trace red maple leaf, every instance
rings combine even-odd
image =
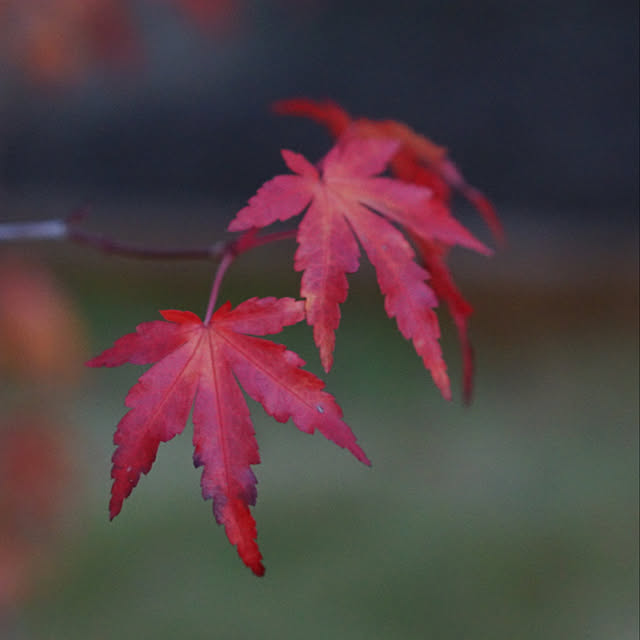
[[[295,256],[295,270],[302,271],[301,294],[305,299],[307,321],[314,329],[314,336],[325,371],[332,366],[336,330],[340,320],[340,304],[347,298],[348,288],[346,274],[356,272],[359,266],[359,241],[376,271],[387,314],[395,319],[403,336],[411,341],[444,396],[450,398],[449,382],[439,343],[439,326],[433,309],[437,306],[436,296],[427,284],[428,272],[414,261],[415,253],[407,240],[394,224],[399,224],[413,235],[427,242],[438,240],[450,245],[458,244],[485,253],[490,251],[451,216],[447,208],[426,188],[379,176],[400,147],[398,141],[349,135],[348,129],[316,168],[301,155],[286,150],[282,152],[285,162],[295,175],[280,175],[265,183],[229,225],[229,230],[237,231],[266,226],[278,220],[283,221],[307,209],[296,234],[299,246]]]
[[[504,243],[504,231],[493,206],[486,196],[467,182],[445,149],[415,131],[403,123],[392,120],[373,120],[365,118],[354,119],[339,105],[329,100],[316,101],[305,98],[294,98],[274,103],[274,109],[278,114],[307,117],[325,126],[334,137],[346,135],[368,138],[378,138],[394,140],[400,144],[398,150],[389,163],[393,175],[403,181],[427,187],[432,191],[434,197],[450,208],[452,188],[457,190],[475,206],[500,244]],[[473,310],[454,283],[446,262],[450,247],[445,243],[434,240],[427,240],[410,234],[418,252],[421,263],[430,274],[430,285],[439,301],[446,303],[457,328],[462,351],[463,367],[463,395],[466,403],[470,402],[473,385],[473,351],[468,335],[468,321]]]
[[[213,499],[214,514],[243,561],[257,576],[265,573],[256,539],[256,525],[248,506],[256,502],[256,479],[249,466],[261,462],[250,415],[238,382],[250,397],[261,404],[267,413],[280,422],[286,422],[290,417],[301,432],[312,433],[317,430],[334,443],[349,450],[361,462],[370,464],[342,416],[342,411],[331,395],[323,391],[324,382],[302,368],[304,362],[286,347],[255,336],[275,333],[304,319],[304,303],[290,298],[252,298],[232,309],[230,303],[221,306],[206,325],[195,314],[185,311],[161,311],[165,320],[140,324],[136,333],[123,336],[109,349],[89,362],[89,366],[118,366],[125,363],[154,364],[131,389],[125,401],[130,410],[120,421],[114,439],[117,448],[113,457],[110,517],[115,517],[143,473],[149,473],[160,444],[182,432],[193,404],[194,444],[194,465],[203,467],[201,482],[203,497]]]

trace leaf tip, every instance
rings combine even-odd
[[[443,397],[446,401],[451,402],[453,397],[452,394],[450,381],[448,376],[446,370],[440,371],[436,368],[432,368],[431,373],[433,380],[440,392]]]
[[[319,352],[321,364],[326,374],[328,374],[332,368],[334,362],[335,334],[331,331],[326,331],[324,326],[314,325],[314,339]]]
[[[84,366],[92,368],[96,368],[102,366],[100,362],[100,356],[95,356],[89,360],[84,363]]]
[[[122,500],[118,500],[114,497],[112,497],[109,506],[109,521],[113,521],[120,512],[122,507]]]
[[[356,458],[366,466],[370,467],[373,465],[369,459],[362,448],[355,442],[347,448]]]
[[[372,463],[370,459],[362,451],[362,457],[358,457],[358,460],[364,464],[366,466],[370,468],[372,467]]]

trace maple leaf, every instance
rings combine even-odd
[[[486,196],[474,187],[468,184],[458,168],[448,156],[447,150],[421,135],[403,123],[391,120],[354,119],[341,107],[330,100],[316,101],[304,98],[295,98],[277,102],[272,106],[278,114],[307,117],[325,126],[334,137],[346,135],[368,138],[379,138],[395,140],[400,144],[398,150],[389,163],[393,175],[403,181],[427,187],[432,191],[433,197],[449,208],[452,188],[459,191],[477,208],[499,244],[504,244],[504,231],[493,206]],[[442,242],[426,239],[409,234],[418,252],[420,262],[430,274],[430,285],[439,301],[446,303],[457,328],[463,359],[463,395],[465,402],[469,403],[472,395],[474,362],[473,351],[468,334],[468,320],[473,310],[456,286],[446,263],[450,246]]]
[[[450,398],[449,382],[438,339],[440,334],[436,315],[433,310],[437,305],[437,298],[426,282],[430,274],[414,261],[415,253],[407,240],[394,224],[398,224],[414,235],[427,241],[440,240],[450,245],[457,244],[485,253],[490,251],[452,217],[442,203],[432,197],[429,189],[376,175],[383,171],[398,149],[399,143],[391,140],[343,136],[316,168],[301,155],[284,150],[282,154],[285,162],[295,175],[280,175],[265,183],[228,226],[230,231],[240,231],[286,220],[306,210],[297,232],[298,247],[295,257],[295,270],[302,271],[301,296],[305,298],[307,320],[314,330],[314,337],[325,371],[332,367],[336,331],[340,321],[340,304],[347,298],[348,288],[346,274],[356,272],[359,266],[359,241],[375,269],[388,316],[395,318],[402,335],[412,343],[444,396]]]
[[[112,519],[120,512],[124,500],[138,483],[141,473],[149,473],[160,444],[182,432],[193,404],[194,446],[194,465],[203,467],[201,485],[203,498],[212,498],[215,520],[224,526],[227,536],[246,565],[258,575],[265,573],[256,539],[256,524],[248,507],[256,502],[256,479],[249,466],[261,462],[248,408],[238,382],[250,397],[261,404],[267,413],[281,423],[291,419],[301,432],[312,433],[317,430],[334,443],[349,450],[359,461],[370,464],[347,424],[342,421],[342,411],[331,395],[323,391],[324,382],[302,368],[304,361],[284,346],[255,336],[274,334],[304,318],[304,303],[290,298],[252,298],[232,309],[230,303],[221,306],[206,325],[193,313],[186,311],[161,311],[165,320],[139,324],[136,333],[123,336],[110,349],[88,362],[88,366],[118,366],[125,363],[154,364],[131,389],[125,401],[130,410],[120,421],[114,439],[117,448],[113,457],[110,515]]]

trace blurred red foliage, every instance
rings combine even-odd
[[[134,50],[135,38],[128,4],[109,0],[6,0],[0,4],[0,56],[8,58],[11,65],[21,70],[29,80],[37,84],[46,84],[73,81],[83,76],[88,68],[97,62],[123,62],[131,59]]]
[[[63,529],[63,518],[74,502],[71,457],[69,449],[69,432],[39,412],[19,412],[13,415],[0,418],[0,612],[15,608],[27,597],[37,582],[54,563],[53,552],[54,546]]]
[[[6,255],[0,258],[0,371],[23,380],[53,384],[68,384],[81,375],[86,346],[85,332],[81,320],[75,312],[69,297],[45,268],[21,258]]]
[[[1,398],[3,405],[0,421],[0,614],[18,607],[55,562],[55,545],[63,529],[64,519],[75,502],[72,478],[71,433],[62,420],[51,417],[65,414],[67,391],[72,390],[82,372],[86,341],[84,327],[69,298],[46,268],[16,255],[7,254],[0,256],[0,372],[4,381]],[[22,407],[27,402],[30,409],[6,409],[12,406]]]
[[[8,63],[5,68],[14,70],[29,83],[40,86],[64,86],[80,81],[97,68],[108,67],[122,70],[137,66],[145,57],[142,17],[145,13],[170,11],[174,9],[188,19],[184,21],[188,28],[198,25],[204,32],[220,37],[235,33],[237,26],[259,26],[260,4],[245,0],[149,0],[137,3],[130,0],[0,0],[0,71]],[[313,16],[315,8],[322,4],[322,0],[270,0],[298,18]]]

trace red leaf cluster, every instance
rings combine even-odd
[[[400,141],[382,137],[363,137],[348,127],[334,147],[316,168],[300,155],[287,151],[282,152],[285,162],[294,174],[278,176],[266,183],[230,223],[229,230],[240,231],[286,220],[305,211],[297,236],[299,246],[295,258],[295,269],[302,272],[301,295],[305,298],[307,321],[314,329],[314,337],[326,372],[332,367],[336,331],[340,320],[339,305],[346,299],[348,290],[346,274],[356,272],[359,266],[359,242],[375,269],[388,316],[395,318],[402,335],[411,341],[445,398],[451,398],[449,380],[439,344],[440,330],[434,310],[439,301],[427,283],[430,273],[415,261],[415,251],[395,225],[399,225],[420,242],[420,246],[427,256],[435,258],[441,246],[448,247],[458,244],[488,254],[489,250],[452,217],[446,204],[425,187],[389,178],[378,176],[402,149]],[[436,276],[448,274],[440,258]],[[442,293],[449,294],[444,277],[438,284]]]
[[[214,514],[244,562],[259,576],[264,573],[251,506],[256,502],[256,479],[250,467],[260,461],[251,419],[241,388],[279,422],[291,419],[301,431],[312,433],[316,430],[369,465],[333,398],[323,390],[325,383],[301,368],[305,363],[286,347],[260,338],[307,318],[326,372],[332,367],[341,305],[348,296],[347,275],[359,269],[361,247],[374,267],[388,316],[394,318],[402,335],[412,343],[445,398],[451,398],[450,384],[439,342],[440,330],[435,310],[440,300],[446,302],[457,326],[463,348],[465,397],[471,396],[472,349],[467,334],[471,308],[455,286],[445,261],[449,250],[456,244],[488,255],[490,251],[450,214],[450,188],[460,189],[477,204],[494,231],[501,232],[492,208],[480,193],[469,187],[441,148],[400,123],[353,120],[334,103],[319,104],[304,100],[279,103],[278,111],[311,117],[324,123],[339,140],[316,166],[299,154],[286,150],[281,153],[291,173],[268,180],[230,222],[229,231],[245,231],[223,255],[215,278],[209,310],[204,322],[188,311],[163,311],[164,320],[140,324],[136,333],[121,337],[112,348],[87,363],[91,366],[117,366],[125,363],[153,365],[130,391],[125,402],[130,409],[116,428],[110,517],[115,517],[142,475],[151,469],[159,446],[182,431],[193,406],[195,465],[203,468],[201,484],[204,499],[212,498]],[[235,255],[269,241],[269,236],[258,237],[258,229],[303,214],[296,231],[298,246],[293,267],[302,273],[300,299],[251,298],[234,309],[227,303],[211,314],[223,274]],[[396,178],[380,175],[389,167]]]
[[[467,183],[460,171],[449,157],[446,150],[414,131],[404,123],[391,120],[372,120],[364,118],[353,119],[343,108],[331,101],[318,102],[304,98],[295,98],[274,103],[275,113],[309,118],[325,126],[334,137],[342,139],[377,139],[397,142],[396,152],[390,157],[389,166],[393,175],[404,182],[430,188],[433,200],[449,210],[451,205],[451,189],[457,190],[475,206],[482,216],[499,244],[504,243],[504,231],[493,206],[485,195]],[[473,310],[455,284],[446,263],[446,259],[453,242],[434,234],[430,237],[417,233],[411,228],[406,229],[417,250],[420,262],[429,274],[429,284],[437,299],[446,303],[457,329],[463,357],[463,396],[466,402],[470,402],[473,386],[473,352],[468,333],[468,322]],[[446,385],[436,381],[447,398]]]

